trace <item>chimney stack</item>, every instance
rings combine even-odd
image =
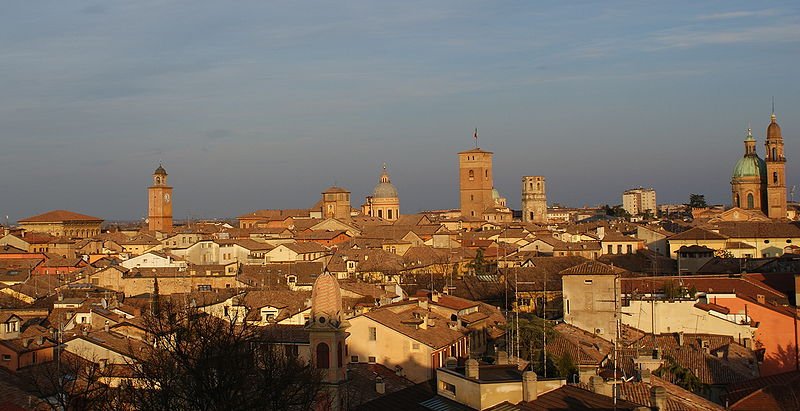
[[[538,397],[537,378],[536,373],[532,371],[525,371],[522,376],[522,380],[523,402],[535,401]]]
[[[666,389],[661,386],[653,386],[650,391],[650,400],[652,409],[658,411],[666,411],[667,396]]]
[[[682,347],[683,346],[684,346],[685,341],[685,337],[683,332],[682,331],[678,333],[678,345]]]
[[[447,359],[445,361],[445,368],[448,369],[455,369],[457,366],[457,359],[454,357],[447,357]]]
[[[508,355],[506,351],[498,351],[497,354],[497,364],[500,365],[506,365],[509,363],[508,359]]]
[[[479,378],[479,365],[477,360],[473,359],[469,359],[466,363],[466,378],[477,379]]]
[[[378,394],[384,394],[385,392],[385,384],[382,378],[383,377],[378,376],[375,380],[375,389]]]

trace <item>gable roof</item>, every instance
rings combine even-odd
[[[592,260],[564,270],[559,273],[562,275],[615,275],[623,270]]]
[[[728,238],[727,236],[704,228],[698,227],[693,227],[693,228],[674,235],[667,238],[667,239],[672,241],[677,240],[724,240]]]

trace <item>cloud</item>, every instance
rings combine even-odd
[[[743,11],[736,11],[716,13],[698,16],[694,19],[700,21],[723,20],[746,18],[753,18],[773,16],[778,15],[779,11],[775,9],[767,9],[763,10]]]
[[[795,24],[786,24],[781,26],[757,27],[745,29],[720,31],[683,29],[665,32],[652,36],[646,48],[647,51],[656,51],[661,49],[678,48],[686,48],[710,45],[717,45],[747,43],[774,43],[797,42],[800,38],[800,26]]]

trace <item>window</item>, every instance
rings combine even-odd
[[[337,350],[337,367],[341,368],[343,365],[343,350],[342,343],[338,341]]]
[[[387,217],[390,221],[392,218],[392,210],[390,209],[388,210],[387,211]]]
[[[329,348],[327,344],[322,342],[317,345],[316,350],[316,357],[317,368],[322,369],[328,369],[330,366],[330,352]]]
[[[474,170],[469,170],[468,175],[470,181],[474,180]]]
[[[774,146],[771,151],[771,159],[774,160],[778,160],[777,155],[776,149]]]
[[[359,357],[356,355],[352,356],[351,357],[350,362],[353,363],[358,363],[359,361]]]
[[[617,254],[622,254],[622,249],[623,249],[621,244],[618,244],[617,247]]]
[[[607,248],[607,254],[613,254],[613,247],[612,245],[608,245]]]
[[[628,254],[632,254],[633,250],[632,249],[632,245],[628,244],[630,245],[627,245],[627,252]]]
[[[531,211],[529,214],[529,219],[532,220],[534,219],[534,212]]]
[[[383,218],[383,213],[382,211],[384,210],[379,209],[378,212],[378,216],[379,218]]]
[[[569,300],[566,300],[566,311],[568,315],[570,312],[570,304]]]
[[[369,340],[372,341],[376,341],[377,333],[376,327],[369,327]]]
[[[773,183],[777,184],[779,180],[778,178],[778,174],[777,172],[773,172]]]
[[[11,355],[9,354],[3,354],[3,358],[2,356],[3,361],[10,361],[11,359]]]
[[[37,363],[37,353],[36,351],[32,351],[32,363]]]
[[[591,279],[586,279],[588,280],[584,280],[584,284],[589,285],[593,284],[593,280]]]
[[[485,178],[489,179],[488,178],[488,170],[489,169],[485,170]]]
[[[747,196],[747,208],[749,209],[753,209],[754,207],[754,198],[752,193],[748,193]]]
[[[418,351],[420,348],[420,344],[416,342],[413,342],[412,345],[412,351]]]
[[[198,291],[211,291],[212,289],[211,285],[198,285]]]
[[[374,364],[376,361],[376,357],[374,356],[369,356],[368,358],[368,362],[372,364]]]
[[[456,395],[456,386],[447,382],[443,381],[441,381],[441,389],[445,392],[454,396]]]

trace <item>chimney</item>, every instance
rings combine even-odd
[[[431,290],[431,301],[435,303],[438,303],[439,299],[439,295],[437,291],[433,290],[432,292]]]
[[[508,363],[508,355],[506,351],[498,351],[497,354],[497,364],[500,365],[507,365]]]
[[[650,391],[650,403],[652,409],[656,411],[666,411],[667,397],[666,389],[661,386],[653,386]]]
[[[466,363],[466,377],[473,379],[479,379],[479,365],[477,360],[473,359],[469,359]]]
[[[99,359],[98,363],[99,367],[101,370],[105,369],[107,365],[107,359]]]
[[[62,296],[64,295],[59,293],[58,296],[58,301],[63,301],[64,297]]]
[[[684,331],[683,333],[682,331],[678,333],[678,345],[682,347],[682,345],[683,347],[685,342]]]
[[[445,362],[445,368],[451,370],[456,368],[457,366],[457,359],[454,357],[447,357],[447,358]]]
[[[109,322],[110,321],[106,320],[104,326],[104,331],[108,333],[110,328]]]
[[[534,401],[538,398],[537,377],[536,373],[532,371],[525,371],[522,376],[522,383],[523,401],[526,402]]]
[[[378,376],[375,380],[375,389],[378,394],[384,394],[385,392],[385,384],[382,378],[383,377]]]
[[[757,294],[757,302],[760,304],[764,304],[766,303],[765,299],[765,295],[761,294]]]
[[[40,346],[44,344],[44,337],[42,336],[38,336],[36,340],[36,343]]]

